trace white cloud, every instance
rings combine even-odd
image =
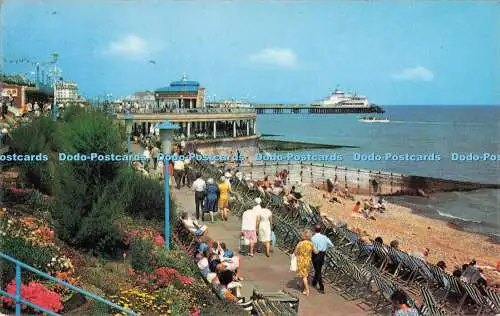
[[[424,81],[432,81],[434,78],[434,74],[432,71],[421,66],[417,66],[412,68],[407,68],[398,73],[393,74],[393,79],[400,80]]]
[[[298,61],[297,57],[294,52],[290,49],[286,48],[266,48],[250,56],[249,58],[251,62],[271,64],[276,66],[285,67],[293,67],[298,65]]]
[[[132,59],[137,58],[146,58],[159,48],[154,46],[153,44],[138,36],[133,34],[130,34],[116,41],[111,42],[108,46],[104,51],[105,54],[119,56]]]

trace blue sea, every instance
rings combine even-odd
[[[365,123],[357,121],[365,115],[359,114],[272,114],[258,115],[257,128],[259,133],[280,135],[265,138],[351,146],[357,148],[342,148],[331,150],[323,149],[308,151],[312,152],[342,155],[343,161],[331,164],[374,170],[380,170],[406,174],[485,183],[500,183],[500,160],[474,161],[452,161],[453,153],[465,155],[471,153],[484,157],[485,153],[496,157],[500,155],[500,107],[488,106],[388,106],[385,113],[377,116],[390,119],[390,123]],[[500,236],[500,190],[480,190],[472,192],[437,193],[430,199],[415,197],[398,198],[411,207],[421,209],[425,215],[450,221],[468,230]],[[411,154],[439,154],[440,160],[429,161],[357,160],[356,156],[367,155],[372,153],[384,156],[388,153],[400,155]]]

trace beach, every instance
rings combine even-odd
[[[381,236],[387,246],[392,240],[399,240],[400,249],[410,253],[420,250],[425,247],[430,249],[428,261],[434,264],[441,260],[446,261],[448,273],[452,272],[455,265],[461,265],[475,259],[478,265],[483,268],[489,285],[500,283],[500,273],[495,271],[496,264],[500,259],[500,245],[489,242],[487,236],[458,230],[448,226],[447,222],[436,219],[427,218],[413,213],[411,209],[399,205],[388,203],[385,213],[375,213],[376,220],[369,220],[353,215],[352,208],[355,202],[348,200],[341,200],[346,204],[333,203],[322,197],[325,191],[312,186],[304,186],[302,192],[304,201],[312,205],[319,206],[322,215],[330,218],[335,222],[345,222],[351,228],[367,234],[366,239]],[[361,199],[368,196],[357,196]]]

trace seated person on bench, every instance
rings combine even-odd
[[[183,212],[182,215],[182,220],[186,228],[193,234],[198,237],[203,236],[208,234],[208,230],[207,226],[201,223],[189,216],[187,212]]]

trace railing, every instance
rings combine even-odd
[[[287,181],[290,183],[321,183],[327,179],[333,179],[337,178],[337,183],[341,186],[349,189],[352,193],[357,193],[368,190],[368,193],[391,194],[405,190],[403,175],[395,173],[358,169],[332,165],[301,162],[284,161],[280,162],[268,162],[259,161],[244,165],[239,166],[238,169],[252,180],[262,180],[267,176],[273,176],[284,169],[288,171]],[[375,179],[376,184],[372,183]],[[352,189],[357,190],[353,192]]]
[[[129,315],[140,315],[128,309],[122,307],[107,300],[72,285],[47,274],[13,258],[0,251],[0,257],[15,264],[16,295],[13,295],[0,289],[0,294],[10,298],[16,302],[15,313],[16,316],[21,316],[21,305],[24,304],[51,316],[58,316],[58,314],[25,300],[21,296],[21,275],[22,269],[24,269],[34,273],[46,279],[50,280],[79,293],[87,297],[89,297],[99,302],[125,313]]]
[[[147,108],[149,109],[141,108],[137,109],[133,108],[129,109],[116,110],[116,113],[127,114],[125,113],[144,114],[179,114],[204,113],[202,114],[209,113],[256,113],[255,109],[251,108],[194,108],[190,109],[186,108],[178,109],[158,108],[157,107],[153,108]]]

